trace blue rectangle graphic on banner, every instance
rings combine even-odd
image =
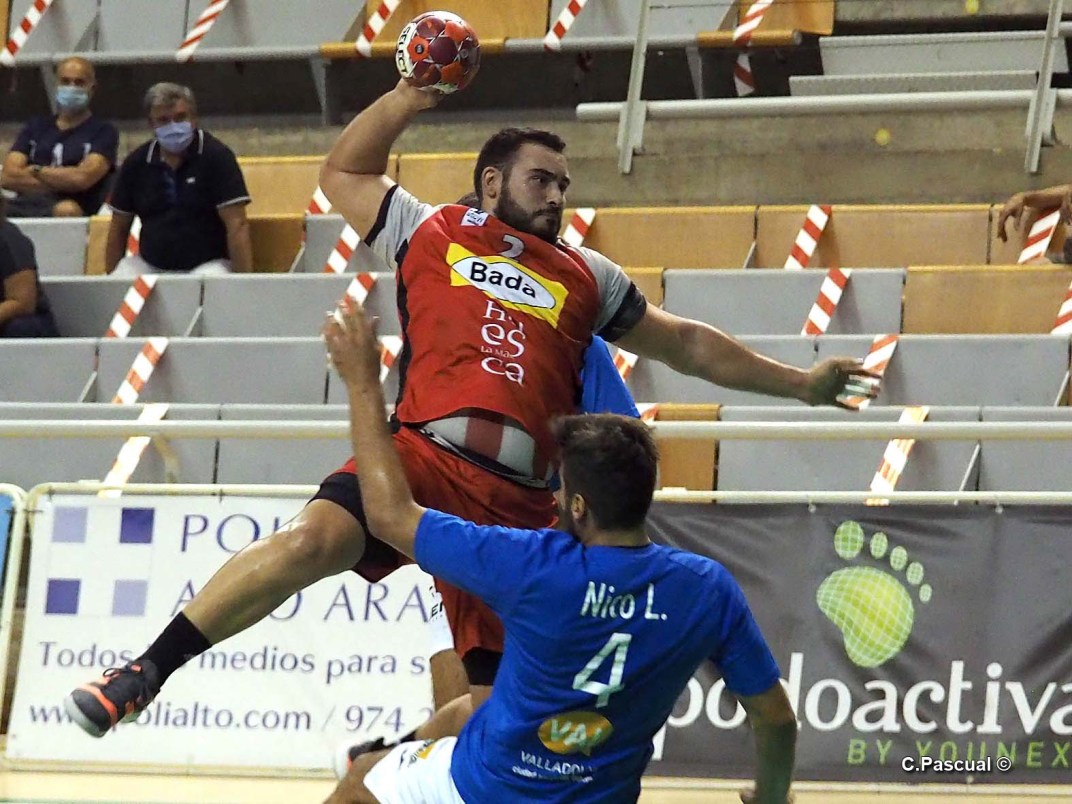
[[[13,514],[13,502],[11,498],[5,495],[0,495],[0,560],[6,564],[6,553],[9,536],[9,531]]]

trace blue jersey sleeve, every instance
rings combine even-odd
[[[762,693],[773,687],[780,677],[779,669],[764,638],[761,633],[739,585],[727,571],[720,583],[724,605],[721,612],[722,624],[720,644],[710,658],[721,672],[728,689],[739,696],[750,696]]]
[[[582,384],[581,410],[586,413],[612,413],[639,418],[639,414],[634,401],[615,365],[605,341],[598,336],[593,336],[592,341],[585,353],[581,374]]]
[[[501,616],[509,612],[524,590],[526,579],[533,576],[532,570],[541,550],[542,532],[494,526],[480,526],[455,516],[430,509],[425,512],[418,526],[415,545],[415,558],[422,569],[480,598]]]

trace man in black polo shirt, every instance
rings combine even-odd
[[[4,160],[0,186],[17,195],[9,204],[8,217],[80,216],[96,214],[105,199],[109,175],[113,172],[117,156],[118,134],[113,125],[94,116],[89,107],[96,85],[94,68],[90,62],[77,56],[61,61],[56,70],[57,86],[55,100],[57,116],[32,118],[24,127]]]
[[[106,244],[105,271],[128,276],[146,273],[168,272],[217,273],[252,271],[252,249],[245,207],[251,200],[234,153],[209,133],[197,127],[196,101],[190,88],[171,83],[159,83],[147,90],[145,106],[155,137],[132,152],[122,163],[109,203],[113,213]],[[124,258],[128,236],[135,216],[141,219],[140,254]]]

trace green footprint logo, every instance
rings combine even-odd
[[[841,632],[848,657],[858,666],[871,668],[881,665],[899,653],[910,635],[914,623],[915,609],[912,596],[897,576],[883,569],[867,566],[852,566],[835,571],[824,580],[817,591],[816,600],[820,609]],[[923,583],[924,567],[917,561],[909,562],[907,550],[899,545],[889,550],[889,539],[885,533],[877,532],[869,540],[869,553],[877,561],[888,560],[889,568],[902,575],[911,587],[916,588],[919,601],[925,604],[931,599],[932,590],[929,584]],[[851,561],[859,557],[865,545],[865,534],[860,524],[854,521],[845,521],[837,529],[834,536],[834,550],[844,561]]]

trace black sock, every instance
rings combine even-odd
[[[172,673],[188,661],[209,649],[211,645],[207,639],[185,615],[179,612],[152,644],[139,658],[151,661],[160,672],[160,684],[164,683]]]

